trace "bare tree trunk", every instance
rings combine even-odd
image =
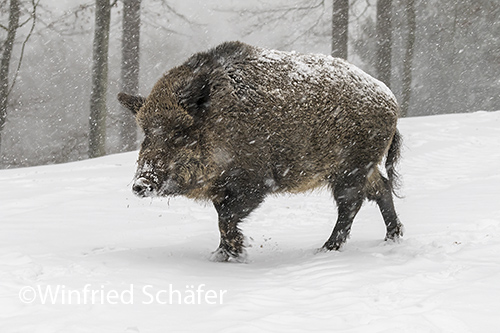
[[[90,115],[89,122],[90,126],[89,141],[89,157],[92,158],[105,155],[106,121],[106,114],[107,112],[106,103],[108,68],[108,57],[109,41],[110,19],[111,5],[109,0],[96,0],[95,25],[93,48],[92,86],[90,101]]]
[[[1,62],[0,63],[0,151],[1,149],[1,143],[2,134],[7,118],[7,112],[9,88],[9,70],[13,48],[17,30],[19,26],[20,12],[20,0],[10,0],[9,17],[9,22],[7,36],[2,48],[3,49]]]
[[[349,0],[333,0],[332,25],[332,37],[331,54],[332,56],[347,59],[348,53],[348,28],[349,6]]]
[[[121,90],[126,93],[134,95],[138,94],[139,77],[140,37],[140,22],[141,0],[123,0],[124,7],[123,12],[122,45],[121,82],[122,85]],[[137,135],[137,127],[135,119],[128,110],[122,107],[122,111],[119,116],[120,151],[128,151],[136,149]]]
[[[405,56],[403,61],[402,88],[402,92],[401,115],[403,117],[407,116],[409,108],[411,95],[412,73],[412,65],[413,59],[415,38],[416,24],[416,16],[415,11],[414,0],[407,0],[406,10],[406,14],[408,23],[408,34],[406,42],[405,52]]]
[[[392,35],[391,19],[392,11],[392,0],[377,0],[377,20],[376,24],[377,40],[377,53],[376,68],[378,79],[385,83],[389,88],[391,79]]]

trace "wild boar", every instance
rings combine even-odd
[[[218,214],[220,245],[210,258],[215,261],[245,261],[244,237],[238,225],[272,193],[299,193],[326,186],[332,191],[338,210],[337,222],[330,237],[323,246],[322,250],[338,250],[348,238],[353,220],[365,199],[373,200],[378,204],[387,228],[386,241],[402,237],[403,227],[394,208],[393,195],[397,182],[395,167],[400,155],[401,138],[397,130],[399,106],[392,92],[381,82],[344,60],[323,55],[313,55],[277,51],[252,46],[239,42],[226,42],[206,52],[194,54],[183,64],[168,71],[154,86],[147,98],[120,93],[118,97],[121,104],[131,110],[145,135],[139,154],[137,170],[132,189],[140,197],[183,195],[190,198],[212,201]],[[385,171],[378,167],[385,163]]]

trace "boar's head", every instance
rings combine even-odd
[[[203,142],[203,120],[208,113],[210,105],[209,100],[210,88],[206,76],[200,75],[193,77],[174,69],[158,81],[147,98],[120,93],[118,99],[122,105],[131,110],[144,133],[144,137],[139,154],[137,170],[132,189],[135,194],[142,197],[153,196],[181,195],[194,196],[206,185],[207,165],[203,158],[205,149]]]

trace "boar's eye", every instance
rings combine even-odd
[[[164,132],[163,128],[160,126],[153,128],[151,132],[152,135],[157,136],[161,136]]]
[[[172,141],[173,139],[174,143],[179,144],[183,142],[186,138],[186,134],[184,131],[180,130],[174,130],[172,134]]]
[[[165,132],[163,126],[159,125],[149,125],[151,126],[146,126],[142,127],[145,137],[150,137],[150,138],[162,136]]]

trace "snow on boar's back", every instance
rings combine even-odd
[[[386,239],[395,239],[402,236],[403,228],[395,212],[393,201],[393,191],[397,181],[394,166],[398,159],[401,141],[396,127],[399,110],[395,97],[385,85],[344,60],[322,55],[307,55],[269,50],[237,42],[227,42],[207,52],[195,54],[183,64],[170,70],[156,83],[148,97],[133,96],[122,93],[118,96],[119,101],[133,112],[145,135],[139,155],[138,166],[132,191],[140,197],[182,195],[192,198],[212,201],[218,214],[221,239],[219,247],[211,256],[214,261],[243,261],[245,256],[244,237],[238,225],[246,217],[271,193],[285,192],[298,193],[326,185],[332,192],[338,207],[338,220],[330,237],[323,246],[322,250],[338,250],[347,239],[354,218],[365,198],[376,201],[387,227]],[[378,168],[385,158],[386,178]]]

